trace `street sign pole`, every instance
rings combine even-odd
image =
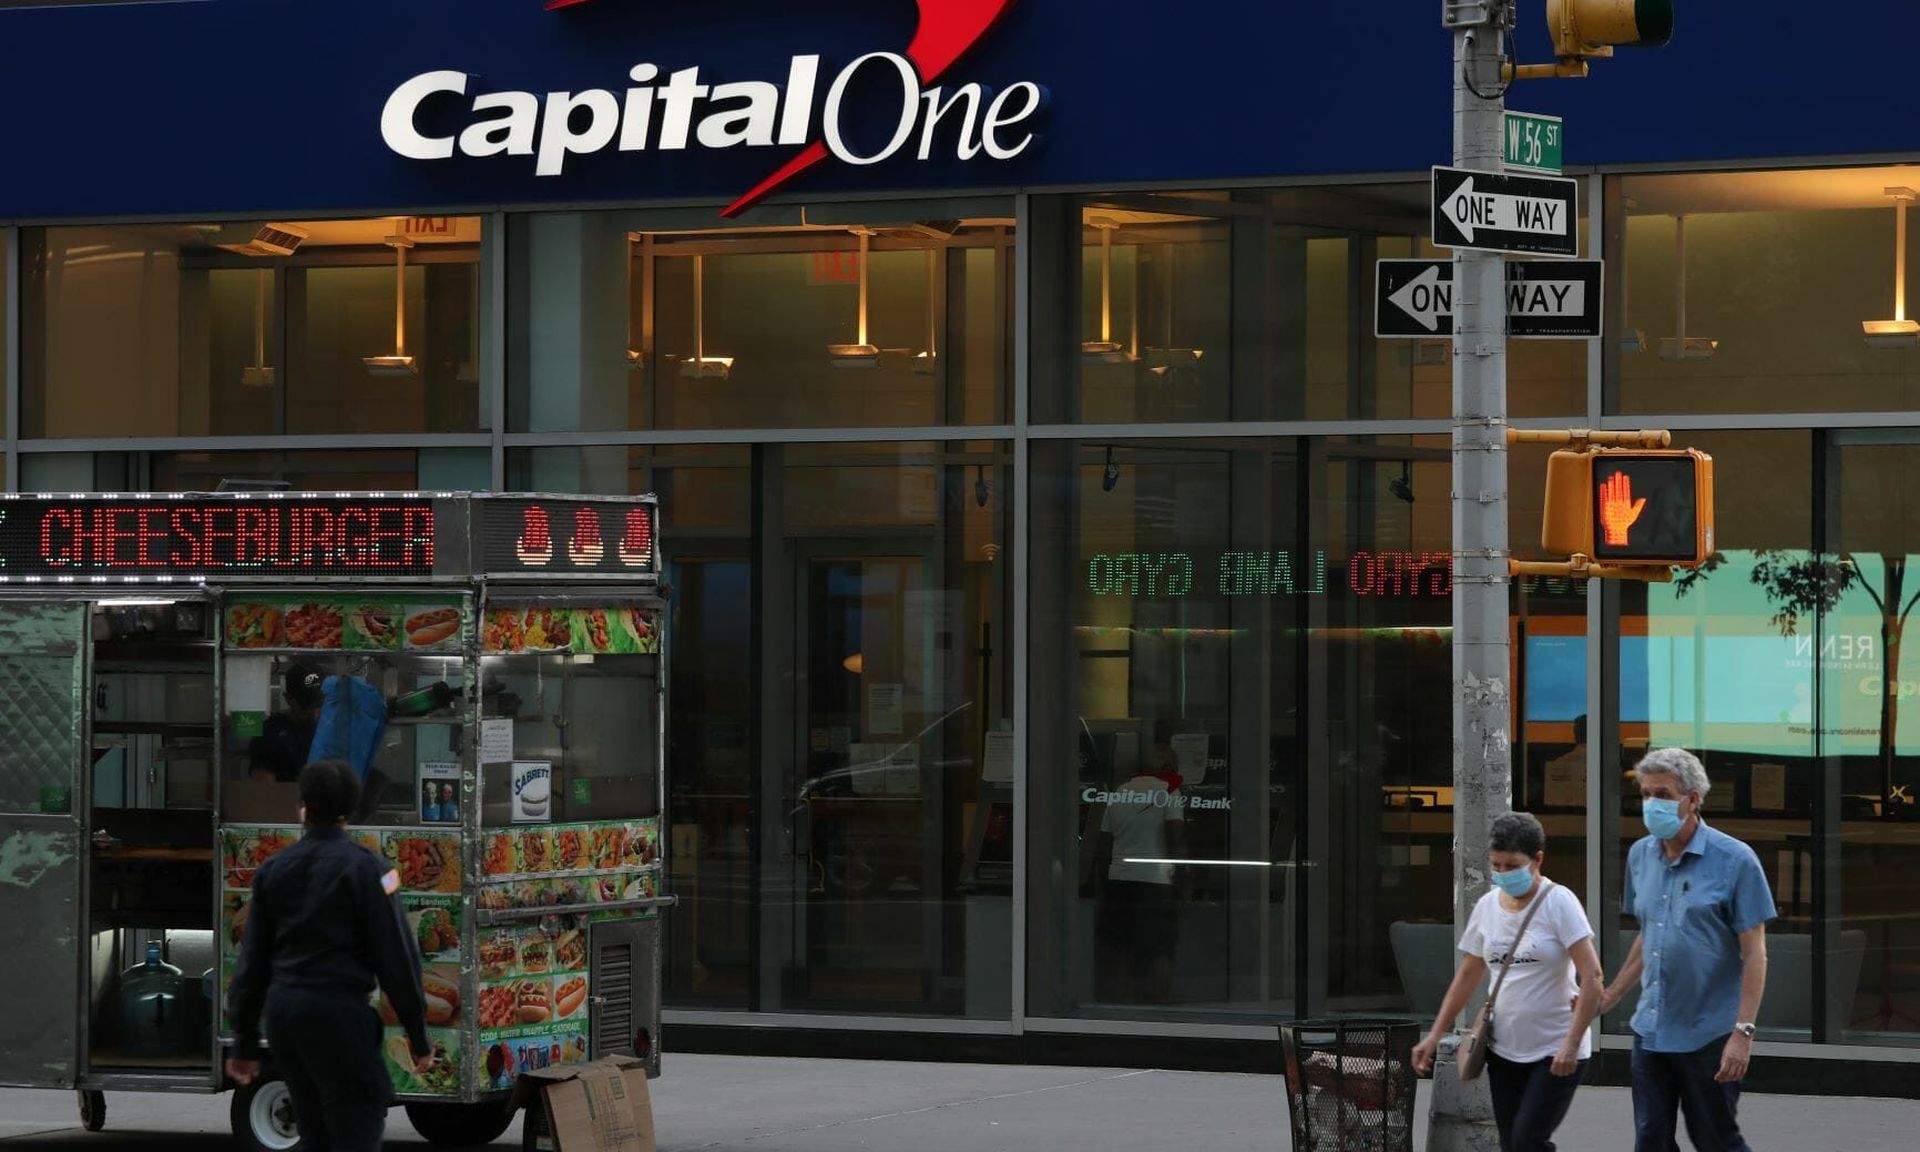
[[[1477,900],[1488,888],[1486,857],[1490,819],[1510,809],[1509,576],[1506,435],[1506,275],[1501,253],[1460,249],[1455,251],[1454,288],[1452,495],[1453,566],[1452,637],[1454,917],[1457,940]],[[1500,173],[1503,162],[1504,102],[1501,45],[1514,17],[1512,0],[1443,1],[1443,22],[1454,31],[1453,108],[1455,167]],[[1435,1092],[1427,1147],[1433,1152],[1498,1152],[1485,1077],[1463,1084],[1448,1069],[1455,1091]]]

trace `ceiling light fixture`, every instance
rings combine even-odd
[[[868,273],[871,238],[876,234],[872,228],[857,226],[849,230],[858,238],[857,274],[858,296],[857,341],[851,344],[828,344],[828,351],[834,367],[863,369],[876,367],[880,349],[868,342],[869,298]]]
[[[1100,340],[1083,342],[1083,359],[1089,363],[1112,364],[1131,362],[1134,358],[1112,338],[1112,251],[1113,237],[1119,226],[1116,220],[1106,217],[1093,217],[1087,222],[1101,233],[1101,279]]]
[[[937,302],[939,251],[930,247],[927,251],[927,281],[926,285],[927,307],[927,321],[926,348],[914,356],[913,370],[916,375],[933,375],[936,369],[938,359],[937,344],[938,322]]]
[[[1633,210],[1639,206],[1633,197],[1622,197],[1622,251],[1625,257],[1619,261],[1620,313],[1623,320],[1623,330],[1617,343],[1622,352],[1642,353],[1646,351],[1647,345],[1644,331],[1632,325],[1630,304],[1629,277],[1632,262],[1627,243],[1629,224]]]
[[[291,256],[310,236],[309,231],[299,226],[285,223],[264,223],[258,225],[238,224],[213,227],[214,246],[238,254],[257,257],[277,256],[282,257]]]
[[[976,465],[976,479],[973,490],[976,505],[983,508],[987,505],[991,490],[985,476],[984,465]]]
[[[1896,225],[1895,234],[1895,269],[1894,318],[1890,320],[1872,320],[1861,322],[1868,347],[1888,349],[1920,347],[1920,323],[1906,318],[1907,208],[1916,196],[1913,189],[1902,186],[1884,188],[1884,194],[1894,201]]]
[[[1163,335],[1165,346],[1147,348],[1146,359],[1151,373],[1164,378],[1175,372],[1192,368],[1200,363],[1205,352],[1198,348],[1174,346],[1174,305],[1178,244],[1169,243],[1164,245],[1166,266],[1165,285],[1162,293]]]
[[[638,289],[648,322],[639,334],[641,343],[645,344],[647,335],[651,333],[652,310],[655,306],[654,281],[654,267],[651,235],[630,231],[627,235],[629,267],[628,280],[631,292],[633,279],[632,267],[638,265],[640,284]],[[648,350],[634,346],[636,334],[630,319],[625,352],[626,364],[630,371],[644,369]]]
[[[1112,492],[1118,485],[1120,478],[1120,469],[1114,458],[1114,449],[1111,445],[1106,448],[1105,466],[1102,479],[1102,488],[1104,492]]]
[[[397,234],[386,237],[385,242],[396,250],[394,354],[363,357],[363,361],[373,376],[407,376],[415,373],[415,359],[406,352],[405,306],[406,302],[406,252],[415,244],[410,238]]]
[[[1668,360],[1708,360],[1717,352],[1718,340],[1704,337],[1688,337],[1687,332],[1687,259],[1685,215],[1675,215],[1675,305],[1676,311],[1675,336],[1661,339],[1660,356]]]
[[[693,257],[693,285],[695,350],[693,358],[682,364],[681,375],[693,378],[727,380],[734,362],[734,357],[708,357],[704,351],[704,256],[697,253]]]
[[[266,298],[270,272],[266,267],[256,268],[256,283],[254,317],[254,354],[252,363],[242,369],[241,384],[248,387],[270,387],[275,383],[276,373],[274,368],[266,363]]]

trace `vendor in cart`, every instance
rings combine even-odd
[[[322,673],[304,664],[292,663],[283,674],[284,711],[270,715],[265,721],[262,736],[254,738],[250,745],[249,776],[256,780],[285,783],[296,782],[301,770],[308,762],[324,697]]]
[[[326,675],[306,664],[290,663],[283,675],[284,711],[267,717],[262,735],[251,743],[249,775],[258,781],[295,782],[306,765],[317,760],[338,759],[348,763],[360,780],[359,804],[351,815],[352,824],[366,824],[388,788],[387,776],[372,765],[386,724],[388,702],[370,682],[354,676]]]

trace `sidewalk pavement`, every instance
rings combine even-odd
[[[661,1152],[1161,1152],[1177,1147],[1216,1152],[1289,1152],[1283,1080],[1272,1076],[1076,1068],[824,1060],[668,1054],[665,1074],[652,1088]],[[227,1098],[109,1095],[106,1131],[95,1135],[79,1130],[71,1093],[0,1091],[0,1143],[6,1152],[77,1149],[227,1150]],[[1920,1101],[1755,1095],[1742,1102],[1743,1127],[1756,1152],[1905,1152],[1920,1145]],[[1631,1103],[1626,1089],[1587,1087],[1580,1092],[1556,1142],[1566,1152],[1632,1148]],[[389,1147],[426,1148],[396,1109],[389,1127]],[[1415,1148],[1424,1148],[1426,1094],[1423,1084]],[[518,1149],[518,1124],[493,1149]]]

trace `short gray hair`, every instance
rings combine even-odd
[[[1660,748],[1648,752],[1639,762],[1635,769],[1636,778],[1642,778],[1648,775],[1668,775],[1675,779],[1684,794],[1697,794],[1703,798],[1710,792],[1711,784],[1706,771],[1700,760],[1689,751],[1679,748]]]
[[[1531,813],[1516,811],[1503,814],[1492,820],[1489,831],[1489,850],[1495,852],[1516,852],[1530,858],[1545,850],[1545,833],[1540,821]]]

